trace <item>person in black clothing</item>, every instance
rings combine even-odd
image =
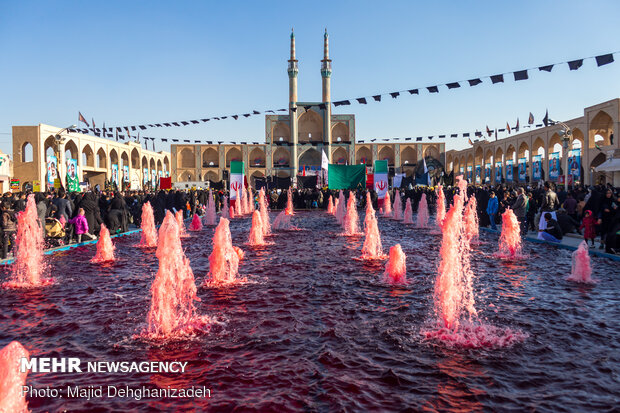
[[[544,218],[546,222],[547,226],[545,230],[539,230],[542,239],[548,241],[559,243],[563,237],[562,231],[557,221],[553,219],[551,213],[545,211]]]
[[[78,205],[78,208],[82,208],[85,212],[85,216],[88,223],[89,231],[96,236],[99,235],[101,223],[103,222],[101,218],[100,210],[95,194],[92,192],[88,192],[84,194],[84,195]]]
[[[10,248],[12,251],[15,245],[15,241],[17,229],[17,220],[15,212],[12,208],[12,204],[11,201],[5,201],[2,206],[2,210],[0,222],[2,229],[2,241],[1,258],[6,259]]]

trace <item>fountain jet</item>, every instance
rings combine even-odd
[[[148,248],[157,247],[157,230],[155,225],[154,214],[151,204],[147,201],[142,205],[141,226],[142,232],[140,241],[138,247]]]
[[[91,260],[92,263],[100,263],[114,261],[115,259],[114,253],[115,247],[113,243],[111,238],[110,233],[106,226],[102,223],[100,228],[100,232],[99,239],[96,246],[96,254]]]

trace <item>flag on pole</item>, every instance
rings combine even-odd
[[[84,123],[85,124],[90,127],[90,126],[84,117],[81,113],[80,111],[79,114],[79,121]]]
[[[322,157],[321,166],[324,183],[328,183],[326,175],[329,168],[329,161],[327,156],[324,150],[322,150]]]
[[[487,135],[490,137],[492,134],[492,132],[489,128],[487,124],[486,129]]]
[[[374,182],[374,189],[377,194],[379,200],[384,200],[388,189],[388,160],[377,160],[374,164],[374,176],[373,174]]]
[[[428,186],[431,186],[431,180],[428,168],[426,163],[425,158],[423,158],[424,174],[425,174],[427,178],[427,182]]]
[[[92,124],[92,128],[94,134],[95,132],[96,127],[95,123],[94,118],[91,118]]]
[[[546,126],[550,125],[549,124],[548,110],[546,110],[546,114],[544,118],[543,119],[543,124]]]
[[[508,122],[507,123],[506,129],[508,133],[509,135],[511,132],[511,128]]]
[[[471,138],[468,138],[468,140],[469,144],[473,146],[473,142],[472,142]]]
[[[499,140],[498,139],[498,132],[496,127],[495,129],[495,133],[494,131],[495,135],[495,141]]]
[[[520,127],[519,122],[519,118],[517,118],[517,122],[515,128],[514,127],[516,133],[517,132],[518,132]]]
[[[244,182],[244,162],[240,161],[231,161],[230,166],[230,200],[233,201],[237,199],[238,192],[242,190]]]
[[[530,125],[534,124],[534,117],[532,113],[531,112],[529,113],[528,124]]]

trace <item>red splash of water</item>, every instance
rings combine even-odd
[[[205,216],[203,222],[204,225],[213,226],[216,224],[216,213],[215,202],[212,194],[212,190],[210,188],[209,190],[207,204]]]
[[[142,232],[140,241],[137,246],[140,247],[157,247],[157,232],[154,219],[154,213],[151,205],[148,201],[143,204],[142,208],[141,221],[141,226]]]
[[[231,209],[229,208],[228,199],[225,195],[222,199],[221,218],[226,218],[226,219],[230,218],[230,211]]]
[[[529,335],[518,330],[514,330],[509,328],[501,328],[486,324],[463,322],[458,329],[451,329],[441,326],[435,329],[426,330],[422,330],[422,334],[425,339],[440,342],[444,345],[451,348],[478,349],[482,348],[489,349],[497,349],[510,347],[526,340]]]
[[[159,260],[159,268],[151,287],[151,304],[147,319],[148,325],[142,336],[152,339],[159,339],[185,336],[198,331],[204,331],[210,327],[210,318],[198,316],[195,309],[194,301],[199,301],[193,273],[181,245],[179,225],[172,213],[168,212],[159,230],[159,240],[156,255]]]
[[[327,209],[327,213],[329,214],[333,214],[334,212],[334,208],[333,199],[332,195],[330,195],[328,200]]]
[[[189,230],[192,231],[199,231],[203,228],[201,220],[198,214],[194,214],[192,221],[189,227]]]
[[[247,198],[246,196],[247,202],[247,210],[248,214],[253,214],[254,210],[255,210],[254,203],[254,198],[252,192],[252,190],[250,186],[248,186],[247,189]]]
[[[44,243],[42,230],[39,223],[34,195],[30,194],[27,199],[26,207],[25,211],[17,213],[17,232],[14,251],[16,251],[15,260],[12,266],[12,274],[9,280],[3,284],[3,288],[24,288],[49,285],[53,283],[53,279],[43,278],[43,273],[48,269],[43,256]]]
[[[337,222],[341,225],[343,225],[344,217],[346,213],[346,203],[343,191],[341,189],[339,192],[339,196],[337,200],[335,217],[336,217]]]
[[[386,281],[392,284],[406,284],[406,257],[399,243],[390,248],[388,261],[385,268],[384,277]]]
[[[180,238],[185,238],[189,236],[186,231],[183,218],[183,212],[184,211],[180,210],[176,212],[175,216],[179,230],[179,234]]]
[[[96,254],[91,260],[92,263],[99,263],[113,261],[115,260],[114,252],[115,248],[111,238],[110,233],[106,226],[102,222],[100,229],[100,234],[99,239],[96,246]]]
[[[403,219],[403,215],[401,198],[400,194],[397,190],[395,193],[393,208],[393,219],[397,220],[401,220]]]
[[[436,220],[437,225],[441,227],[442,222],[445,218],[446,213],[445,206],[445,197],[444,193],[443,188],[440,184],[436,189],[437,193],[437,199],[436,203],[437,207]]]
[[[209,270],[207,284],[226,284],[233,283],[237,280],[239,261],[239,256],[233,247],[232,243],[232,239],[229,227],[229,221],[221,217],[220,222],[216,228],[213,238],[213,250],[209,257],[210,268]]]
[[[521,251],[521,245],[520,226],[518,220],[513,211],[508,207],[502,215],[502,227],[499,242],[499,251],[494,256],[505,259],[512,259],[523,258]]]
[[[384,202],[384,206],[383,215],[386,217],[390,217],[392,214],[392,208],[391,201],[389,193],[389,191],[387,191],[385,195]]]
[[[342,224],[344,231],[343,235],[349,236],[358,235],[360,234],[359,222],[359,218],[356,206],[355,195],[353,192],[351,192],[348,199],[346,213],[343,219],[343,224]]]
[[[22,389],[26,384],[27,374],[27,370],[23,372],[20,371],[20,361],[23,357],[29,360],[29,353],[18,341],[13,341],[0,350],[0,412],[22,413],[29,412],[25,395],[22,395]]]
[[[295,230],[296,228],[292,226],[292,214],[289,214],[286,209],[279,213],[273,223],[273,229],[282,231],[285,230]]]
[[[235,202],[235,206],[234,215],[240,217],[244,214],[243,205],[243,191],[239,190],[237,190],[237,196]],[[231,218],[233,218],[232,212],[231,214]]]
[[[571,275],[567,279],[567,280],[584,283],[595,283],[596,281],[591,278],[592,271],[588,245],[586,241],[582,241],[577,250],[572,253],[572,262]]]
[[[261,216],[259,211],[254,211],[252,215],[252,225],[250,231],[249,237],[248,244],[254,246],[260,246],[265,245],[264,236],[264,229],[263,231]]]
[[[425,192],[423,193],[420,200],[418,207],[416,225],[419,228],[425,228],[428,226],[429,216],[428,206]]]
[[[367,202],[365,218],[364,220],[365,236],[364,242],[362,248],[362,259],[366,260],[383,259],[387,258],[383,252],[380,234],[377,221],[370,197],[370,193],[367,193]]]
[[[411,199],[407,198],[404,214],[403,221],[404,224],[413,224],[412,216],[412,212]]]
[[[259,195],[259,205],[261,217],[261,222],[263,230],[263,236],[267,236],[271,234],[271,226],[268,213],[268,206],[265,194],[264,188],[261,188]]]
[[[473,196],[469,198],[469,200],[465,208],[464,218],[465,220],[465,230],[466,236],[469,242],[477,242],[479,235],[479,223],[477,211],[477,203],[476,198]]]
[[[290,187],[287,191],[287,202],[285,210],[287,214],[288,215],[292,215],[294,214],[292,198],[292,192]]]

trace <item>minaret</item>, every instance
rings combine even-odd
[[[325,109],[323,113],[323,139],[324,145],[327,145],[326,151],[329,161],[332,162],[331,147],[331,103],[330,88],[331,66],[331,59],[329,59],[329,37],[326,29],[325,28],[324,39],[324,56],[321,62],[322,88],[322,101],[325,105]]]
[[[298,169],[298,151],[297,147],[298,141],[298,129],[297,106],[297,88],[298,60],[296,59],[295,46],[295,39],[294,30],[292,29],[290,40],[290,57],[288,66],[289,86],[289,110],[290,130],[291,134],[290,141],[292,144],[291,156],[292,166],[294,169],[292,175],[291,173],[292,182],[295,183]]]

